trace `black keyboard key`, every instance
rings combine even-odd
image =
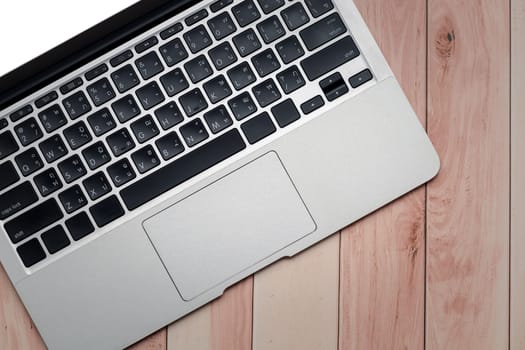
[[[206,92],[210,100],[213,104],[217,103],[230,96],[233,92],[226,79],[223,75],[221,75],[215,78],[214,78],[203,85],[204,89]]]
[[[195,89],[180,97],[179,101],[184,111],[189,118],[200,112],[204,110],[209,106],[205,99],[202,93],[199,89]]]
[[[186,149],[178,136],[175,132],[170,132],[156,141],[156,145],[160,153],[164,160],[168,160],[183,152]]]
[[[95,205],[90,208],[90,212],[98,227],[103,227],[124,215],[124,211],[121,205],[116,196],[113,195],[109,197],[101,202]]]
[[[360,86],[373,79],[373,75],[369,69],[366,69],[349,78],[349,82],[350,84],[354,89]]]
[[[233,124],[233,120],[227,110],[224,106],[220,106],[204,114],[204,118],[208,126],[213,134],[216,134],[231,126]]]
[[[35,185],[41,194],[43,196],[47,196],[53,193],[62,188],[62,183],[58,176],[57,172],[53,169],[49,169],[38,175],[34,177],[34,181]]]
[[[30,118],[17,125],[14,129],[22,145],[26,146],[43,137],[43,134],[35,118]],[[9,136],[6,136],[5,141],[5,147],[2,141],[2,148],[8,150],[10,143]],[[2,135],[8,134],[7,132]]]
[[[12,162],[8,161],[0,165],[0,191],[17,182],[20,178]]]
[[[281,58],[285,64],[288,64],[303,56],[304,56],[305,52],[301,44],[295,35],[288,38],[280,42],[276,45],[276,49]]]
[[[151,170],[160,164],[160,160],[156,154],[152,146],[149,145],[133,153],[131,157],[136,167],[141,174],[145,173]]]
[[[332,4],[331,0],[305,0],[305,2],[310,11],[312,15],[312,16],[316,18],[321,16],[334,8],[333,4]]]
[[[191,26],[200,21],[208,17],[208,11],[205,9],[203,9],[185,19],[185,22],[187,26]]]
[[[107,108],[101,110],[88,117],[87,120],[93,131],[97,137],[102,135],[115,128],[116,127],[116,123],[110,112]]]
[[[123,128],[112,134],[108,136],[106,140],[115,157],[118,157],[123,154],[129,151],[135,147],[135,144],[132,138],[127,129]]]
[[[277,79],[286,95],[289,94],[297,90],[305,85],[306,83],[304,78],[297,66],[293,66],[283,71],[277,75]]]
[[[33,109],[31,105],[26,105],[18,110],[12,113],[11,113],[9,117],[12,122],[15,122],[32,113],[33,111]]]
[[[83,181],[84,187],[91,200],[96,200],[107,194],[111,191],[111,186],[104,173],[98,171],[98,173],[90,177]]]
[[[131,50],[128,50],[110,60],[110,63],[112,67],[115,67],[127,61],[133,57],[133,52],[132,54]]]
[[[309,22],[309,18],[303,5],[299,1],[287,8],[280,13],[283,19],[290,31],[296,30],[297,29]]]
[[[228,71],[228,75],[233,85],[236,90],[241,90],[247,86],[255,82],[256,78],[255,74],[247,62],[243,62]]]
[[[63,227],[59,225],[47,231],[41,235],[42,240],[47,249],[50,254],[54,254],[60,251],[70,245],[70,241]]]
[[[192,147],[198,144],[207,139],[209,135],[204,126],[204,125],[200,119],[195,119],[181,127],[180,130],[182,136],[188,146],[188,147]]]
[[[175,39],[160,47],[160,52],[164,60],[168,67],[171,67],[187,58],[188,57],[188,53],[184,47],[182,41],[178,38]]]
[[[81,91],[80,91],[63,100],[63,104],[65,108],[71,119],[75,119],[91,111],[91,106],[85,94]]]
[[[1,118],[0,121],[0,130],[6,129],[9,124],[6,118]]]
[[[309,50],[313,50],[338,37],[342,35],[348,30],[337,12],[333,14],[328,16],[313,24],[300,32],[301,37],[306,46]]]
[[[256,6],[252,0],[245,0],[231,9],[238,23],[242,28],[250,24],[259,19],[261,15]]]
[[[23,176],[28,176],[40,169],[44,166],[44,164],[37,150],[33,147],[25,151],[19,155],[14,158]],[[5,176],[1,171],[2,177]]]
[[[140,109],[132,95],[128,95],[118,100],[111,105],[114,112],[117,117],[122,124],[130,120],[140,114]]]
[[[246,147],[238,130],[233,129],[180,158],[170,163],[124,189],[120,193],[125,204],[129,210],[133,210],[195,176],[239,152],[246,148]]]
[[[92,171],[105,164],[111,160],[111,157],[105,146],[102,142],[98,142],[85,149],[82,153],[86,162]]]
[[[154,36],[147,39],[135,46],[135,50],[138,54],[142,53],[147,50],[153,47],[158,44],[158,39]]]
[[[30,182],[25,182],[1,195],[0,196],[0,220],[3,220],[9,217],[26,208],[37,201],[38,197]]]
[[[165,40],[182,31],[183,29],[183,27],[181,23],[177,23],[173,25],[162,31],[160,34],[161,39]]]
[[[236,31],[237,29],[230,15],[226,12],[221,14],[208,21],[208,26],[209,24],[210,29],[216,40],[221,40],[225,38]]]
[[[46,258],[46,254],[44,250],[38,240],[35,238],[21,245],[17,248],[17,252],[25,267],[29,268]]]
[[[241,125],[241,128],[247,139],[250,144],[253,144],[263,139],[276,132],[276,128],[267,112],[265,112],[249,120]]]
[[[85,75],[86,80],[90,81],[98,77],[108,71],[108,66],[104,63],[100,65],[87,72]]]
[[[296,107],[294,103],[290,98],[282,102],[272,108],[271,111],[275,119],[280,127],[283,128],[300,119],[300,114]]]
[[[81,78],[77,78],[60,87],[60,92],[64,95],[68,94],[69,93],[83,85],[83,81]]]
[[[90,142],[92,139],[88,129],[83,121],[81,121],[65,129],[64,132],[64,136],[72,149],[74,150],[79,148]]]
[[[305,59],[300,63],[309,80],[312,81],[318,78],[344,64],[357,57],[361,54],[359,51],[351,37],[346,37]]]
[[[8,234],[13,244],[15,244],[23,240],[50,225],[63,218],[63,214],[58,205],[57,201],[54,199],[50,199],[27,211],[21,215],[6,223],[4,227]]]
[[[39,113],[38,116],[42,124],[47,132],[50,133],[61,127],[67,123],[67,119],[59,105],[57,104]]]
[[[264,77],[278,70],[281,66],[279,62],[272,49],[268,49],[258,54],[252,58],[252,62],[259,75],[262,77]]]
[[[199,26],[188,32],[184,34],[184,38],[190,50],[194,54],[204,49],[212,44],[212,40],[203,24]]]
[[[85,212],[82,212],[69,219],[65,223],[67,228],[73,240],[77,241],[81,239],[94,232],[94,227],[89,218]]]
[[[209,55],[214,65],[217,70],[221,70],[229,66],[237,61],[237,57],[232,47],[229,42],[225,42],[214,48],[209,51]]]
[[[324,79],[319,83],[321,88],[325,94],[328,101],[333,101],[338,98],[349,92],[349,89],[340,73],[335,73]]]
[[[18,151],[19,148],[17,143],[12,134],[10,131],[7,131],[1,134],[0,135],[0,160],[1,160],[12,154],[17,151]]]
[[[35,103],[35,105],[37,108],[41,108],[57,99],[59,97],[58,96],[57,92],[53,91],[52,91],[36,100]]]
[[[163,94],[157,82],[153,81],[143,87],[137,90],[136,94],[144,109],[147,110],[152,108],[163,102],[165,99]]]
[[[304,114],[309,114],[322,107],[326,104],[325,103],[323,99],[320,95],[317,96],[307,101],[301,105],[301,110],[302,110]]]
[[[245,92],[229,101],[229,105],[234,115],[237,120],[241,120],[251,115],[257,111],[257,107],[255,103],[248,92]]]
[[[109,176],[115,186],[119,187],[134,179],[136,175],[129,162],[127,159],[123,159],[108,167],[107,170]]]
[[[189,84],[183,73],[181,69],[177,68],[172,71],[162,76],[160,80],[168,96],[171,97],[176,95],[188,88]]]
[[[212,75],[213,71],[206,58],[204,55],[201,55],[186,63],[184,66],[188,75],[193,83],[197,83]]]
[[[87,87],[88,94],[90,95],[91,99],[95,105],[95,106],[99,106],[113,99],[116,95],[107,78],[104,78],[92,84]]]
[[[267,14],[276,10],[281,7],[285,5],[285,0],[258,0],[259,4],[261,7],[264,13]]]
[[[210,7],[211,11],[215,13],[223,9],[233,3],[233,0],[219,0],[210,5]]]
[[[138,85],[140,81],[135,71],[131,65],[126,65],[110,75],[115,85],[120,93],[123,93],[129,90]]]
[[[160,131],[151,116],[147,115],[131,124],[131,128],[133,132],[139,143],[143,143],[158,135]]]
[[[164,68],[156,52],[153,51],[140,58],[135,61],[135,64],[141,75],[144,80],[147,80],[162,72]]]
[[[271,104],[280,99],[282,95],[280,93],[277,87],[272,79],[269,79],[258,85],[253,88],[253,93],[259,104],[263,108]]]
[[[59,198],[62,205],[67,213],[70,214],[74,212],[87,205],[87,200],[81,189],[79,185],[76,185],[59,194]]]
[[[266,44],[269,44],[285,35],[285,30],[282,25],[280,21],[276,15],[275,15],[267,19],[257,25],[257,28],[261,36]]]
[[[67,149],[60,135],[55,135],[40,143],[39,147],[45,158],[48,163],[51,163],[61,158],[67,154]]]
[[[233,42],[242,58],[249,55],[262,47],[261,43],[253,29],[249,29],[237,35],[233,38]]]
[[[58,164],[58,167],[65,181],[69,184],[86,175],[87,171],[78,155],[74,155]]]
[[[162,128],[162,129],[167,130],[177,125],[182,122],[184,118],[180,110],[174,101],[172,101],[167,104],[161,107],[155,111],[155,115],[158,121]]]

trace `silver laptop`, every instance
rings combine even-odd
[[[277,260],[294,255],[431,179],[439,170],[439,158],[352,0],[184,0],[176,1],[141,1],[0,78],[0,260],[49,349],[118,349],[130,345],[220,296],[225,289]]]

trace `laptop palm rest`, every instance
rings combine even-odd
[[[144,222],[144,227],[167,270],[183,299],[189,301],[228,280],[245,269],[271,256],[290,244],[315,231],[316,226],[276,153],[270,152],[159,213]]]

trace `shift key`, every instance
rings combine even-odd
[[[12,215],[24,209],[38,200],[38,198],[30,182],[25,182],[20,185],[1,195],[0,198],[0,220],[3,220]]]
[[[31,236],[37,232],[63,218],[63,214],[56,200],[54,199],[50,199],[29,210],[21,215],[6,223],[4,227],[10,238],[13,244],[15,244]]]
[[[305,59],[301,63],[302,66],[309,80],[312,81],[320,77],[355,58],[359,56],[360,53],[352,38],[347,36]]]

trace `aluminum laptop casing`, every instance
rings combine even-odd
[[[352,1],[346,0],[333,0],[361,52],[360,57],[338,70],[346,76],[360,65],[369,66],[375,79],[302,119],[291,129],[282,131],[246,152],[242,152],[197,176],[93,234],[73,250],[60,254],[34,269],[24,269],[2,226],[0,234],[0,260],[49,349],[67,350],[118,349],[130,345],[220,296],[228,287],[280,259],[292,256],[428,181],[439,171],[439,158],[407,99]],[[157,214],[268,154],[277,155],[316,225],[311,232],[248,267],[239,267],[239,271],[190,300],[184,300],[173,281],[144,227],[145,222]],[[140,36],[124,47],[130,46],[207,5],[212,1],[205,1]],[[12,110],[46,91],[42,90],[11,108]],[[100,58],[93,65],[123,50],[124,46]],[[267,232],[261,240],[277,240],[274,232]],[[79,70],[60,80],[58,86],[83,71]],[[197,206],[193,212],[194,220],[203,220]],[[312,97],[321,93],[320,89],[307,92]],[[297,105],[305,101],[305,95],[297,97]],[[249,225],[241,215],[239,225]]]

